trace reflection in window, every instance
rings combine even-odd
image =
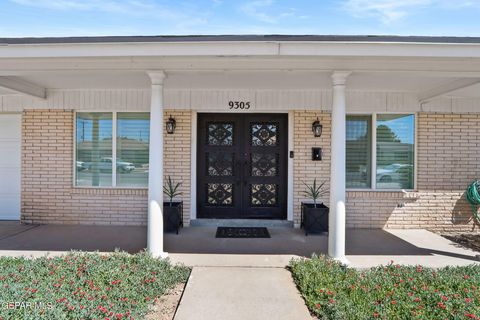
[[[371,116],[347,116],[346,121],[346,188],[371,188]]]
[[[414,115],[378,115],[376,127],[377,133],[377,168],[376,172],[377,188],[382,189],[414,189],[414,143],[415,139],[414,134]]]
[[[132,187],[148,187],[149,144],[149,113],[117,113],[117,158],[116,164],[117,176],[117,186]]]
[[[76,124],[76,186],[112,186],[112,113],[77,113]]]

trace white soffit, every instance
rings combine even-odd
[[[316,89],[329,89],[331,85],[330,72],[282,71],[169,71],[165,83],[165,89],[214,89],[218,90],[227,89],[270,89],[274,90],[283,89],[311,90]],[[41,84],[50,89],[150,89],[150,81],[146,73],[141,71],[124,71],[96,70],[94,71],[60,71],[38,72],[23,72],[21,76],[23,80]]]
[[[11,90],[5,89],[7,88],[1,88],[0,86],[0,95],[4,95],[15,94],[17,93]]]
[[[473,85],[466,88],[461,89],[453,91],[446,95],[447,96],[452,97],[456,97],[475,98],[479,98],[480,96],[480,83],[478,83]]]
[[[423,75],[403,73],[388,72],[354,72],[347,80],[347,88],[354,90],[377,91],[408,92],[421,92],[437,86],[451,79],[447,77],[434,77]]]
[[[27,81],[35,83],[39,83],[43,86],[50,89],[114,89],[123,88],[140,89],[149,88],[150,82],[146,72],[134,71],[93,70],[88,71],[69,70],[71,71],[52,71],[22,72],[21,78]]]
[[[212,89],[216,90],[239,89],[264,90],[331,90],[330,72],[312,71],[264,71],[247,70],[243,71],[167,71],[167,78],[165,82],[165,89],[182,90]],[[49,89],[68,89],[72,90],[93,89],[149,89],[150,82],[146,72],[137,70],[127,71],[102,70],[80,71],[69,71],[23,72],[18,78],[31,83],[35,83]],[[398,92],[408,92],[417,93],[426,91],[452,80],[447,77],[435,77],[423,75],[391,72],[354,72],[347,81],[347,90]]]
[[[31,96],[44,99],[46,98],[46,89],[34,83],[25,80],[18,77],[6,76],[0,76],[0,88],[7,90],[13,91],[17,93]]]

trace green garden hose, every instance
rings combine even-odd
[[[478,211],[478,206],[480,206],[480,180],[477,180],[472,183],[468,188],[466,193],[466,197],[470,204],[472,208],[472,212],[474,217],[480,225],[480,217]]]

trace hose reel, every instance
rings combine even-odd
[[[478,208],[480,205],[480,180],[478,180],[472,183],[468,188],[466,193],[466,197],[471,206],[473,215],[477,222],[478,223],[480,224],[480,215],[478,212]]]

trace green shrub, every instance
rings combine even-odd
[[[122,319],[141,318],[148,312],[150,305],[170,288],[188,279],[189,269],[182,266],[172,266],[168,261],[157,259],[144,252],[133,255],[117,252],[113,254],[85,253],[73,252],[60,257],[31,259],[19,258],[0,258],[0,319]]]
[[[437,270],[425,268],[418,266],[402,266],[392,264],[363,271],[350,268],[344,268],[340,264],[322,256],[318,257],[314,256],[310,259],[300,260],[293,260],[290,265],[293,277],[311,312],[321,319],[470,319],[480,319],[480,265],[474,265],[463,267],[449,267]]]

